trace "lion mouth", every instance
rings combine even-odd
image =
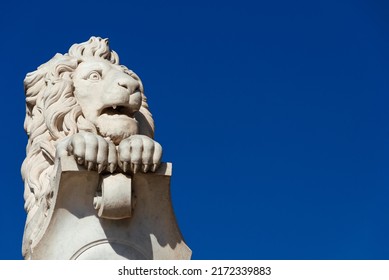
[[[124,106],[112,105],[114,106],[107,107],[102,110],[100,115],[116,116],[120,115],[124,115],[130,117],[130,118],[134,118],[134,112],[132,112],[131,108],[127,107],[129,106]]]

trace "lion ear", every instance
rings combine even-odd
[[[65,78],[65,75],[70,75],[72,72],[74,68],[71,66],[63,64],[56,66],[56,73],[58,78]],[[67,78],[71,79],[70,78],[70,77],[66,77]]]
[[[78,60],[74,58],[70,58],[69,56],[61,56],[63,57],[58,57],[58,63],[57,63],[53,72],[55,76],[53,80],[62,79],[71,79],[70,74],[77,68],[78,64]]]

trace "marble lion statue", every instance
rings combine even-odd
[[[25,208],[27,212],[26,233],[30,223],[32,228],[38,228],[44,219],[44,209],[49,209],[52,192],[50,182],[56,158],[66,155],[73,155],[78,164],[83,165],[86,169],[100,172],[120,172],[133,174],[139,172],[154,172],[159,166],[162,155],[161,145],[154,141],[154,123],[148,107],[141,80],[135,73],[119,63],[119,56],[110,49],[107,38],[91,37],[89,41],[73,45],[65,55],[57,54],[35,71],[27,74],[24,83],[26,98],[26,114],[24,126],[28,136],[27,155],[22,165],[21,171],[25,186]]]

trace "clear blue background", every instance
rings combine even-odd
[[[4,2],[0,12],[1,56],[0,78],[2,101],[0,112],[3,133],[1,139],[0,259],[20,259],[25,214],[23,208],[23,185],[20,174],[20,166],[25,155],[26,136],[23,127],[25,107],[22,81],[26,73],[34,70],[57,52],[65,53],[72,44],[86,41],[92,35],[110,38],[111,46],[120,55],[121,61],[142,78],[156,123],[156,139],[164,146],[164,161],[173,162],[172,197],[178,222],[187,243],[193,251],[193,259],[389,259],[389,96],[389,29],[389,7],[386,1],[349,1],[345,0],[307,1],[113,1],[20,1]]]

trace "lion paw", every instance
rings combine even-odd
[[[112,173],[114,172],[117,166],[117,157],[115,145],[111,142],[107,142],[104,138],[98,135],[88,132],[80,132],[73,135],[66,139],[67,141],[60,143],[56,150],[63,150],[60,153],[64,154],[65,150],[68,155],[74,155],[76,161],[79,165],[83,165],[89,170],[96,170],[100,173],[106,170]]]
[[[140,170],[145,173],[149,171],[155,172],[160,164],[162,156],[162,149],[161,145],[152,139],[147,136],[143,135],[134,135],[122,140],[118,147],[118,163],[121,168],[124,172],[130,171],[135,174]]]

